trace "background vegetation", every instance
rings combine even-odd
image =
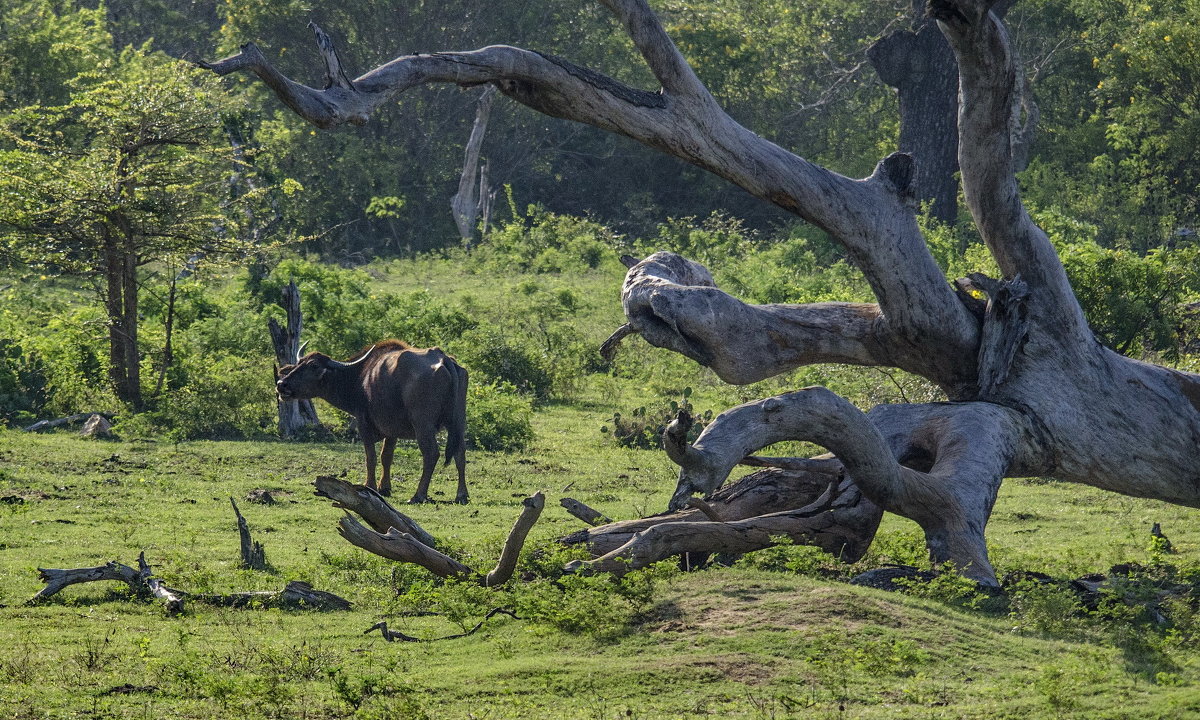
[[[409,52],[511,42],[561,54],[644,86],[650,82],[627,42],[594,4],[526,2],[477,10],[456,4],[372,2],[317,9],[295,2],[86,2],[15,0],[0,9],[0,715],[7,717],[127,716],[368,717],[1180,717],[1200,711],[1195,511],[1034,479],[1006,482],[989,530],[990,551],[1009,594],[989,597],[950,576],[911,583],[906,594],[886,594],[834,582],[888,563],[925,565],[917,526],[889,516],[869,558],[850,569],[809,548],[781,546],[722,568],[684,574],[666,565],[623,579],[563,577],[556,538],[579,528],[555,503],[570,494],[620,519],[664,508],[674,475],[655,438],[671,407],[689,403],[697,416],[806,384],[826,385],[862,406],[938,399],[928,382],[890,371],[818,365],[742,388],[725,385],[689,361],[630,338],[610,365],[594,352],[621,320],[619,254],[671,249],[708,264],[721,287],[750,302],[870,301],[869,288],[830,240],[717,180],[619,139],[498,102],[484,151],[499,192],[492,227],[470,253],[461,248],[449,212],[475,95],[445,88],[410,93],[363,128],[316,133],[249,82],[220,83],[169,58],[208,57],[252,39],[298,79],[313,73],[309,18],[337,35],[354,70]],[[1008,15],[1042,110],[1042,131],[1023,184],[1030,206],[1057,246],[1098,338],[1121,352],[1195,370],[1197,345],[1195,58],[1198,4],[1022,0]],[[339,513],[308,492],[315,474],[361,474],[361,451],[336,410],[318,407],[329,432],[303,444],[277,441],[267,318],[281,318],[280,289],[293,279],[301,290],[309,346],[341,358],[384,336],[444,347],[472,371],[469,411],[471,505],[417,507],[413,515],[466,563],[489,565],[523,495],[546,488],[550,505],[523,560],[522,581],[497,593],[444,582],[352,550],[331,529]],[[817,3],[657,2],[670,31],[733,116],[779,143],[849,175],[863,175],[896,143],[894,96],[861,64],[864,47],[901,23],[909,5],[849,0]],[[273,589],[300,578],[356,601],[347,614],[193,608],[176,620],[118,588],[77,587],[39,608],[20,605],[39,587],[34,569],[132,561],[142,549],[163,578],[187,591]],[[110,235],[157,239],[134,250],[137,402],[113,381],[111,292],[88,263]],[[166,114],[150,101],[170,97],[193,118],[187,145],[148,159],[143,182],[121,181],[121,142],[103,144]],[[238,571],[228,500],[265,487],[283,501],[245,513],[267,547],[269,572]],[[996,270],[970,229],[926,223],[930,246],[949,277]],[[99,411],[116,418],[117,441],[22,433],[36,419]],[[360,633],[379,620],[426,639],[464,630],[499,605],[517,612],[462,640],[396,646]],[[1081,595],[1068,580],[1134,563],[1106,593]],[[411,475],[418,454],[405,445],[397,464]],[[1171,536],[1170,548],[1148,533],[1155,521]],[[187,231],[152,233],[151,217]]]

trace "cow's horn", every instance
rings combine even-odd
[[[693,464],[691,460],[699,453],[687,443],[687,435],[693,424],[693,420],[688,410],[680,409],[675,419],[670,422],[664,430],[662,438],[665,452],[671,460],[682,467],[686,468]]]
[[[300,359],[303,354],[304,350],[308,343],[307,339],[306,341],[301,342],[297,349],[296,354],[295,361],[298,363]]]
[[[360,358],[348,363],[332,360],[329,361],[330,366],[338,368],[346,368],[354,366],[362,362],[370,356],[376,346],[372,345]]]

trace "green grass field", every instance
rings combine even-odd
[[[440,468],[433,481],[434,505],[404,508],[454,555],[475,568],[490,569],[525,496],[542,489],[548,496],[545,510],[526,545],[518,580],[499,590],[436,581],[426,572],[369,555],[341,540],[334,527],[342,512],[311,492],[316,475],[363,475],[361,448],[352,442],[85,440],[69,432],[40,435],[0,429],[0,718],[144,717],[461,718],[1169,718],[1200,717],[1200,618],[1195,609],[1200,531],[1197,511],[1044,480],[1010,480],[1004,485],[989,527],[990,553],[999,573],[1036,570],[1058,579],[1057,590],[1017,589],[1009,599],[982,596],[952,576],[894,594],[845,583],[859,571],[887,563],[922,563],[923,543],[915,523],[888,515],[870,554],[852,569],[806,548],[783,547],[752,554],[735,565],[683,573],[667,562],[626,579],[558,577],[567,554],[554,540],[583,527],[557,505],[562,496],[572,496],[620,520],[663,510],[676,481],[674,467],[662,452],[621,448],[601,428],[640,405],[658,408],[690,387],[696,410],[715,410],[809,384],[826,384],[863,405],[930,398],[930,390],[917,379],[852,368],[813,367],[747,387],[728,387],[690,362],[631,338],[608,370],[557,378],[555,396],[535,407],[533,444],[518,453],[469,452],[470,506],[453,505],[453,472]],[[593,348],[623,320],[616,292],[623,271],[612,257],[592,271],[563,274],[496,272],[485,256],[451,255],[368,265],[373,290],[402,294],[421,290],[535,346],[559,331]],[[279,589],[299,579],[354,601],[344,612],[218,608],[192,599],[178,618],[115,582],[75,585],[37,606],[25,604],[41,587],[36,568],[87,567],[113,560],[133,565],[142,551],[160,578],[189,594]],[[1120,563],[1147,564],[1152,576],[1190,584],[1192,595],[1167,601],[1168,623],[1154,623],[1143,609],[1156,586],[1132,583],[1085,613],[1064,581]],[[235,498],[267,555],[268,571],[238,570],[238,537],[229,498]],[[380,622],[430,642],[388,643],[367,629]],[[401,443],[396,467],[410,479],[419,464],[415,446]],[[496,606],[517,611],[518,619],[498,615],[466,638],[438,639],[471,628]],[[1160,522],[1176,552],[1151,547],[1150,526]],[[252,504],[245,498],[256,489],[270,490],[277,504]],[[401,501],[413,490],[409,481],[396,490]]]
[[[785,717],[878,718],[1042,717],[1177,718],[1200,712],[1195,657],[1161,631],[1146,627],[1151,644],[1096,624],[1056,626],[1053,633],[1023,625],[1005,612],[968,609],[948,600],[869,590],[814,576],[736,566],[689,573],[658,570],[654,592],[621,627],[570,632],[543,620],[497,617],[469,638],[422,643],[390,643],[362,632],[380,620],[413,636],[435,638],[474,624],[490,606],[511,605],[510,591],[447,593],[430,605],[439,615],[413,615],[413,587],[434,588],[416,572],[368,555],[342,541],[333,529],[340,512],[310,492],[316,474],[360,473],[360,449],[350,443],[216,442],[108,442],[4,430],[0,439],[0,612],[0,711],[3,717],[201,717],[590,718]],[[598,409],[552,406],[536,413],[538,442],[523,454],[471,454],[472,504],[412,507],[412,516],[476,567],[492,563],[522,496],[543,488],[549,502],[528,547],[535,548],[580,526],[556,505],[564,491],[618,517],[661,509],[674,482],[668,461],[657,452],[618,449],[596,430]],[[993,516],[990,541],[998,568],[1042,570],[1064,578],[1147,557],[1148,523],[1160,521],[1184,560],[1193,556],[1200,541],[1193,511],[1052,483],[1009,481]],[[355,601],[350,612],[220,609],[192,602],[182,617],[166,617],[158,603],[132,597],[118,582],[72,586],[38,607],[22,604],[41,587],[34,567],[83,567],[114,560],[132,564],[141,550],[162,578],[191,593],[280,588],[289,579],[301,579]],[[231,496],[237,498],[272,567],[268,572],[239,571]],[[914,547],[916,526],[889,517],[879,547]],[[267,507],[242,500],[253,489],[269,488],[281,502]],[[451,497],[451,472],[440,471],[433,488]],[[416,449],[405,447],[397,463],[412,469]]]

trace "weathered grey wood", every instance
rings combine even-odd
[[[152,569],[145,560],[145,553],[141,552],[138,558],[138,581],[146,587],[153,596],[163,600],[165,612],[170,615],[179,614],[183,609],[183,593],[168,586],[160,579],[154,576]]]
[[[487,204],[488,189],[486,185],[486,173],[480,174],[480,153],[496,91],[495,86],[485,87],[477,102],[476,115],[465,150],[464,163],[457,192],[451,200],[451,209],[464,246],[470,250],[475,237],[476,220],[482,215],[486,216],[483,206]]]
[[[144,552],[139,554],[137,570],[118,562],[110,562],[102,566],[71,569],[39,569],[39,577],[48,584],[27,602],[31,604],[39,602],[57,593],[67,586],[79,583],[112,580],[118,580],[126,583],[137,593],[146,593],[163,600],[165,612],[173,616],[183,610],[183,593],[168,586],[153,575],[152,568],[146,563]]]
[[[507,537],[496,565],[483,579],[482,583],[488,587],[496,587],[508,582],[514,572],[520,553],[529,532],[539,517],[544,507],[544,493],[538,492],[522,500],[522,510]]]
[[[783,536],[796,543],[816,545],[845,562],[854,562],[861,558],[872,541],[882,513],[866,502],[853,484],[847,480],[829,488],[807,507],[725,522],[704,519],[694,522],[658,523],[635,534],[623,545],[591,561],[572,561],[566,569],[576,572],[600,571],[619,574],[683,553],[707,553],[740,554],[777,545],[777,538]]]
[[[26,603],[35,604],[56,594],[68,586],[80,583],[112,580],[125,582],[138,592],[138,571],[128,566],[114,561],[101,566],[67,569],[38,568],[39,577],[46,585]]]
[[[599,511],[574,498],[565,497],[560,500],[560,504],[568,513],[589,525],[594,526],[610,523],[613,521]]]
[[[349,482],[333,476],[319,476],[315,479],[316,495],[331,499],[335,507],[356,512],[376,532],[385,533],[391,528],[413,536],[419,543],[435,549],[437,545],[435,538],[409,517],[398,511],[374,490],[363,485]]]
[[[154,576],[142,553],[138,558],[139,570],[117,562],[111,562],[101,566],[71,569],[38,569],[40,579],[47,584],[25,604],[36,604],[73,584],[115,580],[127,583],[135,593],[150,594],[163,600],[167,613],[174,615],[182,611],[184,596],[196,602],[227,607],[296,608],[326,610],[347,610],[353,604],[335,594],[315,589],[304,581],[289,581],[282,591],[255,591],[224,594],[187,594],[169,587]]]
[[[837,497],[836,525],[831,525],[824,530],[830,538],[827,543],[830,548],[850,547],[836,553],[852,562],[864,553],[882,518],[882,509],[867,499],[852,481],[842,476],[840,462],[822,457],[808,467],[772,468],[754,472],[714,492],[706,502],[711,512],[725,522],[738,521],[778,512],[781,508],[792,510],[810,506],[833,486]],[[628,544],[635,536],[657,525],[675,523],[702,523],[710,519],[697,507],[638,519],[621,521],[579,531],[559,539],[565,545],[585,544],[591,554],[597,557],[609,554]],[[805,537],[800,528],[796,528],[796,537]],[[841,541],[832,538],[840,534]],[[833,472],[830,463],[837,466]]]
[[[405,90],[427,83],[493,84],[505,95],[538,111],[618,133],[711,171],[828,232],[863,273],[878,302],[874,304],[748,305],[716,288],[706,267],[662,252],[632,263],[621,293],[628,322],[605,344],[606,352],[630,334],[696,360],[730,383],[748,383],[810,363],[829,361],[900,368],[930,380],[943,390],[951,403],[882,406],[865,413],[827,391],[811,389],[743,405],[722,414],[691,447],[678,443],[672,452],[683,468],[672,505],[681,508],[692,492],[713,492],[742,458],[775,441],[801,439],[819,443],[838,457],[849,481],[874,505],[910,517],[922,526],[934,560],[950,560],[970,577],[995,585],[983,533],[1002,478],[1039,473],[1140,497],[1200,507],[1200,376],[1123,358],[1095,341],[1052,245],[1024,208],[1015,174],[1023,159],[1022,104],[1028,94],[1004,26],[991,10],[1007,6],[995,0],[929,0],[928,10],[954,51],[959,71],[958,158],[966,204],[1003,277],[987,292],[990,308],[982,311],[965,286],[947,283],[924,241],[910,206],[917,169],[910,155],[886,156],[867,179],[852,180],[787,152],[728,118],[693,73],[644,0],[603,0],[637,48],[660,87],[638,89],[552,56],[499,44],[476,51],[404,56],[372,70],[348,84],[316,91],[281,75],[254,45],[207,67],[220,74],[254,72],[296,113],[322,127],[365,122],[371,112]],[[685,531],[659,521],[653,536]],[[1037,119],[1026,104],[1025,120]]]
[[[477,582],[486,587],[499,587],[510,580],[528,533],[539,517],[544,507],[544,494],[539,492],[523,500],[522,509],[507,538],[495,567],[485,575],[422,542],[411,534],[390,527],[386,532],[378,532],[364,526],[348,513],[339,520],[338,533],[350,543],[369,552],[394,560],[418,565],[441,577]]]
[[[230,501],[236,516],[240,544],[241,566],[247,569],[262,570],[266,568],[265,550],[260,542],[253,541],[246,520],[238,508],[232,496]]]
[[[369,529],[347,514],[339,520],[338,531],[341,536],[355,546],[377,555],[401,562],[411,563],[425,568],[440,577],[450,577],[462,579],[469,579],[476,576],[475,571],[450,557],[426,545],[410,534],[400,531],[393,527],[382,533]]]
[[[188,595],[193,601],[216,606],[240,608],[271,608],[310,609],[326,611],[349,610],[352,606],[351,602],[333,593],[317,590],[308,583],[301,581],[289,581],[281,591],[256,591],[221,594],[204,594]]]
[[[40,420],[22,429],[26,432],[40,432],[68,425],[78,424],[87,420],[94,415],[104,416],[103,414],[86,412],[49,420]]]

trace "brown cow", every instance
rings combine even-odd
[[[315,351],[278,371],[277,389],[280,400],[319,398],[356,417],[366,456],[367,487],[375,489],[376,441],[383,439],[382,458],[383,473],[378,488],[381,495],[389,495],[391,490],[390,471],[397,438],[415,439],[423,457],[422,475],[410,503],[429,502],[428,486],[438,458],[437,430],[447,429],[446,464],[454,457],[458,473],[457,503],[468,503],[468,493],[465,481],[465,444],[467,371],[439,348],[416,349],[399,340],[385,340],[369,348],[354,362],[339,362]]]

